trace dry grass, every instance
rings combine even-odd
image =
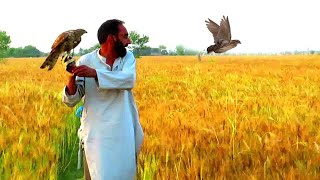
[[[320,56],[244,56],[240,57],[220,56],[203,57],[201,63],[195,57],[144,57],[137,60],[137,82],[134,93],[139,109],[142,125],[145,132],[145,139],[139,159],[138,179],[289,179],[320,179],[320,173],[320,135],[318,130],[320,121]],[[4,179],[32,179],[39,177],[47,179],[55,179],[63,167],[61,163],[66,164],[68,154],[60,148],[72,145],[72,139],[64,137],[65,132],[74,132],[75,126],[67,121],[67,115],[74,111],[61,103],[61,91],[67,76],[60,63],[50,73],[39,69],[42,59],[8,60],[0,65],[0,135],[0,173]]]

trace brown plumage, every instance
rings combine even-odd
[[[208,21],[205,21],[208,29],[212,34],[214,38],[214,45],[210,45],[207,49],[207,52],[208,54],[212,52],[218,53],[222,53],[227,51],[237,46],[237,44],[241,44],[242,43],[238,40],[231,40],[231,31],[229,22],[228,17],[223,16],[222,20],[221,18],[220,26],[208,18]]]
[[[42,69],[48,67],[48,70],[51,70],[53,68],[57,61],[60,55],[64,53],[66,53],[68,54],[64,57],[68,57],[70,54],[71,50],[73,50],[81,41],[81,36],[85,33],[87,33],[88,32],[83,29],[78,29],[74,30],[69,30],[62,33],[57,37],[53,44],[51,48],[51,51],[44,62],[41,66],[40,68]]]

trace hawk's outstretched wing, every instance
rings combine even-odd
[[[226,19],[225,16],[223,16],[223,18],[220,23],[220,27],[217,37],[220,41],[221,40],[231,41],[231,31],[229,22],[228,17]]]
[[[206,24],[208,29],[212,34],[214,38],[214,42],[216,43],[217,41],[217,37],[220,27],[220,26],[210,19],[208,17],[208,20],[204,22],[208,23]]]

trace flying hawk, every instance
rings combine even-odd
[[[237,46],[237,44],[241,44],[242,43],[238,40],[231,40],[231,31],[228,17],[227,15],[226,19],[224,15],[222,19],[221,18],[220,26],[208,18],[208,21],[205,21],[208,29],[212,34],[214,38],[214,45],[210,45],[207,49],[207,52],[208,54],[212,52],[218,53],[222,53],[227,51]]]
[[[68,60],[70,60],[70,53],[72,49],[74,53],[74,49],[81,41],[81,36],[85,33],[87,33],[87,31],[83,29],[78,29],[74,30],[69,30],[62,33],[57,37],[53,44],[51,48],[51,51],[44,62],[41,66],[40,68],[42,69],[47,67],[48,65],[48,70],[52,69],[56,63],[58,59],[61,54],[66,53],[66,55],[63,55],[63,59]],[[72,58],[73,54],[73,52],[71,56]]]

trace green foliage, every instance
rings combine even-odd
[[[5,56],[7,49],[9,49],[11,41],[10,36],[7,35],[5,31],[1,31],[0,29],[0,58],[6,57]]]
[[[142,48],[146,47],[145,44],[149,42],[149,37],[145,35],[142,35],[142,36],[135,31],[131,31],[130,30],[129,35],[131,39],[133,48]]]
[[[185,55],[197,55],[199,52],[197,50],[189,49],[185,49]]]
[[[133,49],[133,51],[136,57],[141,57],[139,56],[144,55],[140,52],[147,50],[145,49],[149,49],[148,48],[145,44],[149,42],[149,37],[145,35],[141,35],[135,31],[130,31],[129,34],[130,37],[132,42],[131,46]]]
[[[183,45],[177,45],[176,47],[176,51],[177,55],[185,55],[185,49]]]
[[[166,50],[168,48],[164,45],[159,45],[159,48],[162,50]]]
[[[176,55],[194,55],[198,54],[198,51],[196,50],[186,48],[182,45],[177,45],[176,48]]]
[[[77,169],[78,156],[79,144],[78,145],[79,141],[77,134],[77,130],[79,129],[80,125],[80,118],[75,115],[76,110],[82,105],[83,105],[83,101],[75,106],[73,114],[69,114],[65,116],[65,121],[67,124],[63,139],[62,146],[60,150],[61,157],[65,157],[59,159],[59,166],[60,164],[58,175],[58,180],[69,180],[78,179],[84,176],[83,163],[82,158],[81,161],[81,168]]]
[[[0,31],[0,58],[9,57],[40,57],[46,55],[46,54],[42,52],[35,47],[31,45],[28,45],[23,48],[22,47],[16,48],[10,48],[10,45],[11,41],[10,36],[7,35],[5,31]]]
[[[24,47],[13,48],[9,48],[6,53],[5,56],[8,57],[41,57],[46,55],[46,54],[42,52],[35,47],[31,45],[28,45]]]
[[[159,45],[159,47],[161,55],[168,55],[167,47],[164,45]]]
[[[143,168],[140,169],[140,176],[138,179],[144,180],[148,180],[155,179],[156,175],[157,172],[159,168],[160,160],[156,155],[149,155],[145,156],[141,155],[141,156],[144,161]]]

